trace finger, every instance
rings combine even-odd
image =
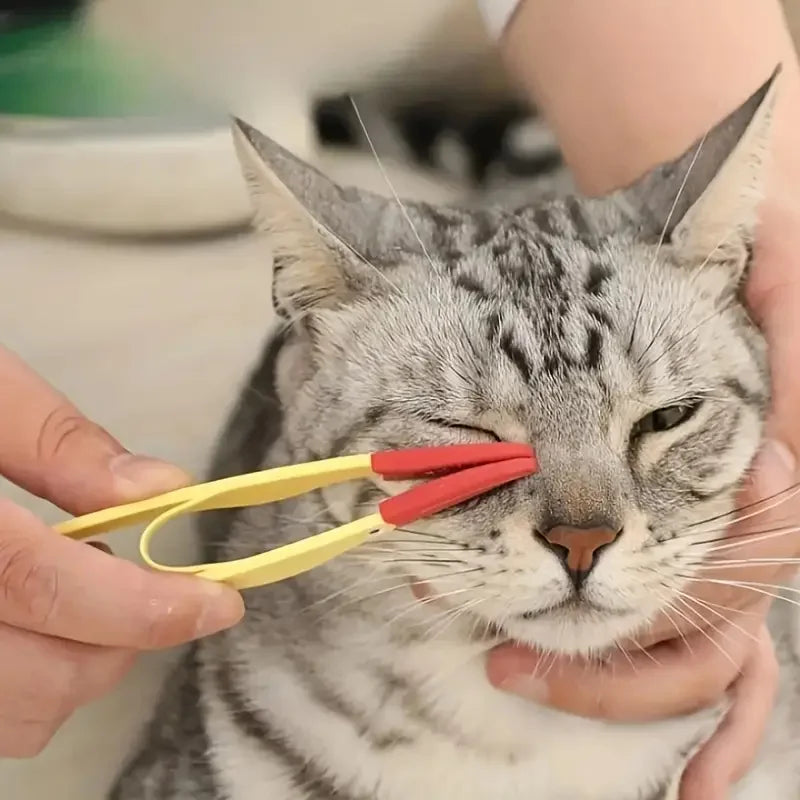
[[[0,473],[18,485],[72,513],[79,514],[100,508],[135,500],[186,484],[190,479],[182,470],[163,462],[131,455],[102,428],[84,417],[70,402],[25,365],[17,356],[0,347],[0,421]]]
[[[103,648],[46,636],[0,624],[0,719],[10,722],[44,723],[63,718],[77,708],[103,695],[116,685],[129,670],[135,659],[135,651],[118,648]]]
[[[690,621],[667,614],[639,641],[646,644],[675,635],[676,623],[686,632],[695,622],[708,627],[724,617],[740,622],[752,614],[752,608],[771,600],[787,577],[797,571],[797,558],[800,553],[800,531],[794,530],[800,517],[800,492],[796,483],[793,458],[785,446],[774,440],[767,440],[758,455],[743,491],[739,496],[737,506],[743,509],[738,523],[726,527],[727,518],[719,521],[715,530],[701,527],[695,537],[687,536],[688,547],[698,546],[698,565],[682,589],[682,602]]]
[[[58,719],[45,721],[21,721],[5,719],[0,712],[0,758],[32,758],[41,754],[60,728],[69,718],[69,713]]]
[[[151,572],[54,533],[29,512],[0,498],[0,622],[45,634],[87,643],[136,649],[167,647],[215,632],[238,622],[244,612],[239,593],[223,585],[186,575]]]
[[[785,234],[794,224],[794,218],[782,219],[780,206],[771,208],[771,214],[766,216],[757,243],[755,265],[746,287],[748,304],[768,343],[772,390],[772,414],[769,425],[771,435],[787,445],[796,459],[800,453],[800,419],[796,413],[797,403],[800,398],[800,373],[796,368],[800,354],[800,318],[797,313],[800,303],[800,279],[796,268],[797,256]]]
[[[43,636],[0,624],[0,757],[22,758],[38,755],[76,708],[103,695],[119,682],[129,670],[135,660],[135,652],[127,650],[99,648]]]
[[[800,494],[797,490],[797,464],[794,455],[788,446],[778,439],[766,438],[760,447],[737,500],[737,508],[743,509],[739,514],[740,520],[730,527],[728,533],[742,540],[745,535],[755,544],[759,532],[778,527],[797,520],[800,513]],[[768,547],[777,552],[783,550],[790,554],[800,551],[800,533],[766,540],[771,543]]]
[[[563,657],[552,658],[516,645],[504,645],[491,652],[487,665],[488,676],[493,685],[536,702],[577,715],[623,722],[644,722],[688,713],[716,704],[735,679],[751,648],[762,619],[760,615],[732,623],[721,623],[715,628],[658,644],[645,653],[616,654],[601,664]]]
[[[681,800],[712,800],[725,797],[731,784],[742,778],[749,769],[757,753],[774,705],[778,684],[778,665],[772,641],[766,628],[761,629],[757,646],[746,663],[741,676],[732,688],[733,704],[722,726],[690,764],[682,780],[680,796]]]

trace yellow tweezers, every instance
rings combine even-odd
[[[140,540],[140,555],[149,566],[160,571],[189,573],[244,589],[276,582],[305,572],[364,542],[375,531],[401,527],[536,471],[536,464],[532,448],[525,444],[498,443],[412,449],[346,456],[261,471],[182,488],[152,498],[74,518],[54,526],[57,532],[78,540],[138,523],[147,523]],[[410,480],[446,473],[380,502],[376,512],[328,531],[252,556],[225,562],[172,567],[156,562],[150,554],[151,539],[165,524],[179,516],[196,512],[259,505],[278,501],[338,483],[358,479]]]

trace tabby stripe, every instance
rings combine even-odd
[[[420,699],[415,687],[385,666],[376,666],[375,675],[385,685],[384,704],[394,695],[398,697],[407,716],[432,732],[446,739],[456,743],[460,747],[473,749],[456,727],[450,724],[444,719],[433,714],[431,709],[424,706]]]
[[[557,235],[558,233],[557,226],[554,225],[554,221],[552,213],[550,209],[546,207],[539,207],[534,210],[534,225],[543,233],[551,235]]]
[[[490,294],[486,288],[480,282],[468,275],[462,273],[457,276],[455,282],[456,286],[466,291],[475,295],[482,300],[486,300],[490,299]]]
[[[587,218],[579,201],[574,197],[568,197],[565,202],[565,207],[574,232],[577,238],[585,240],[593,240],[595,237],[595,233]]]
[[[604,285],[606,281],[611,275],[611,271],[604,265],[594,262],[589,268],[584,287],[586,292],[593,295],[597,295],[601,294]]]
[[[492,343],[497,339],[500,334],[502,325],[501,322],[500,312],[494,311],[487,317],[487,337],[490,343]]]
[[[592,318],[603,327],[609,330],[613,330],[613,322],[607,313],[601,309],[591,306],[586,309]]]
[[[521,349],[514,342],[512,332],[506,331],[502,336],[500,340],[500,347],[508,358],[516,367],[522,376],[525,383],[529,383],[532,375],[532,367]]]
[[[693,487],[688,487],[684,490],[695,500],[701,502],[711,500],[738,487],[740,481],[738,479],[711,492],[703,492],[699,491]]]
[[[756,408],[761,408],[766,401],[765,397],[759,393],[749,391],[737,378],[729,378],[724,383],[725,387],[733,394],[747,405]]]
[[[367,739],[374,749],[384,751],[400,745],[409,745],[414,743],[413,739],[405,733],[398,731],[391,731],[386,734],[380,735],[374,732],[360,711],[350,705],[318,676],[312,664],[302,657],[299,653],[293,652],[289,657],[297,668],[295,676],[303,685],[316,703],[336,715],[344,718],[351,722],[361,737]]]
[[[603,340],[601,332],[598,329],[594,328],[588,331],[586,350],[584,358],[584,362],[588,370],[592,371],[596,370],[599,365],[602,356]]]
[[[227,709],[233,723],[246,735],[260,746],[269,750],[270,754],[285,764],[290,772],[292,782],[298,791],[305,791],[309,800],[372,800],[366,796],[346,793],[330,780],[325,770],[319,767],[305,755],[297,751],[286,742],[285,738],[275,731],[264,714],[252,708],[248,700],[238,689],[234,675],[235,669],[232,664],[225,662],[220,665],[215,672],[216,683],[219,695]]]
[[[224,800],[224,794],[217,785],[209,763],[210,744],[201,711],[201,700],[198,684],[198,673],[195,644],[189,651],[182,666],[176,669],[161,695],[169,705],[165,712],[154,719],[144,739],[146,744],[124,770],[121,777],[108,796],[108,800],[119,800],[133,796],[167,800],[175,796],[173,789],[182,770],[187,781],[191,781],[196,800]],[[181,746],[187,746],[188,750],[180,750]]]
[[[369,425],[376,426],[389,412],[389,407],[385,405],[375,405],[366,410],[362,419],[354,423],[350,426],[332,442],[329,452],[329,456],[337,456],[346,452],[347,448],[355,438],[365,432],[364,427],[365,422]]]

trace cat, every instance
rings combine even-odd
[[[601,656],[619,640],[642,631],[685,590],[734,507],[736,492],[757,450],[770,398],[766,345],[739,298],[750,262],[777,80],[775,76],[678,158],[606,198],[569,197],[521,208],[438,208],[341,188],[240,120],[233,132],[255,208],[255,225],[266,234],[273,256],[273,301],[284,321],[271,337],[220,439],[211,477],[341,454],[435,444],[505,440],[533,443],[540,471],[447,513],[387,535],[296,579],[245,592],[247,613],[241,625],[195,646],[172,677],[141,749],[124,771],[111,795],[116,800],[545,800],[660,800],[671,795],[688,758],[718,726],[725,705],[646,725],[613,724],[566,715],[493,688],[485,676],[485,653],[509,638],[555,652]],[[398,485],[350,483],[269,506],[211,513],[201,521],[209,560],[247,556],[360,516]],[[774,631],[783,664],[782,693],[758,764],[733,795],[738,800],[798,797],[800,778],[795,622],[787,607],[774,609]],[[572,550],[591,530],[605,530],[608,543],[576,565]]]

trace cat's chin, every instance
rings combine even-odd
[[[647,623],[639,611],[609,611],[589,606],[558,607],[533,615],[521,615],[503,620],[502,636],[521,644],[541,650],[569,655],[596,655],[608,650],[621,640],[634,636]]]

